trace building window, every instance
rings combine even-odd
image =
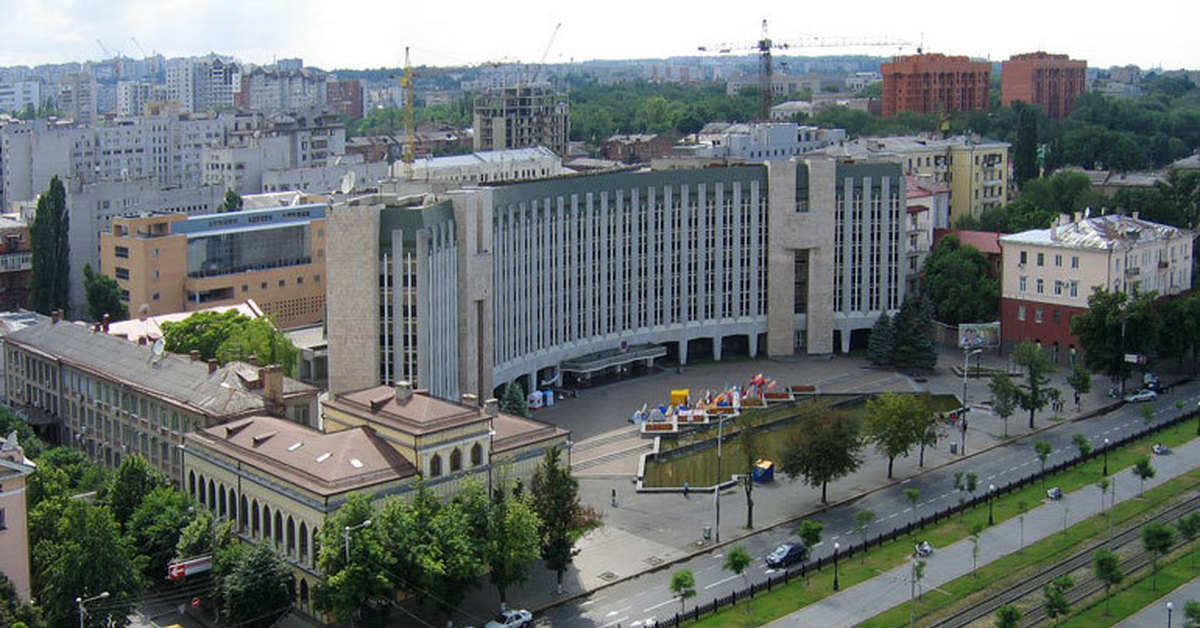
[[[1054,257],[1054,263],[1055,267],[1061,267],[1062,265],[1062,255],[1057,253]]]
[[[156,292],[152,294],[152,300],[155,301],[159,301],[160,299],[160,293]]]
[[[1044,253],[1040,252],[1038,253],[1037,254],[1037,266],[1042,267],[1040,266],[1044,266]]]
[[[1027,292],[1027,276],[1020,276],[1018,282],[1018,288],[1019,292]]]
[[[1035,308],[1035,312],[1034,321],[1036,323],[1042,323],[1043,319],[1043,309],[1039,307],[1040,308]]]
[[[450,457],[450,472],[454,473],[462,470],[462,458],[461,451],[457,448],[452,450]]]
[[[1036,280],[1036,294],[1044,294],[1044,280],[1040,278]]]
[[[286,280],[282,279],[281,279],[279,280],[278,281],[278,287],[284,287],[286,284]]]
[[[1025,251],[1020,251],[1019,254],[1019,263],[1023,265],[1027,263],[1027,252]]]
[[[1026,321],[1026,306],[1022,305],[1019,305],[1017,311],[1017,321]]]
[[[1062,286],[1063,282],[1056,280],[1054,283],[1054,295],[1062,295]]]
[[[244,293],[248,292],[248,285],[246,284],[242,284],[241,288],[241,292]]]
[[[1070,281],[1069,284],[1069,295],[1072,297],[1078,297],[1078,281]]]
[[[1061,311],[1055,308],[1052,312],[1052,320],[1054,325],[1061,325]]]
[[[442,462],[439,454],[435,454],[431,457],[430,464],[430,477],[440,477],[442,474]]]
[[[298,276],[296,281],[297,285],[303,285],[304,281],[304,277],[300,276],[299,278]]]
[[[477,443],[472,446],[470,458],[472,467],[480,466],[482,463],[482,448],[480,444]]]
[[[115,278],[120,279],[126,280],[130,278],[130,274],[128,269],[119,267],[115,267],[114,272]]]
[[[262,282],[261,284],[261,288],[262,290],[266,290],[268,286],[267,282]]]
[[[129,256],[129,251],[127,247],[121,246],[117,246],[115,249],[115,256],[118,258],[127,259]]]
[[[314,282],[316,283],[320,283],[321,279],[321,275],[317,274],[318,275],[314,275]]]
[[[0,530],[7,529],[5,511],[6,510],[0,507]]]
[[[1077,256],[1072,256],[1071,261],[1071,268],[1076,269],[1079,267],[1079,257]]]

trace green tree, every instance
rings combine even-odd
[[[1141,407],[1140,414],[1144,424],[1148,426],[1152,423],[1155,415],[1155,411],[1152,405],[1146,404]]]
[[[1110,593],[1111,587],[1120,584],[1124,579],[1124,574],[1120,566],[1118,555],[1108,550],[1102,549],[1096,551],[1093,557],[1093,574],[1104,584],[1106,605],[1104,614],[1108,617],[1110,610]]]
[[[162,474],[153,468],[145,458],[138,454],[128,454],[122,460],[114,474],[111,488],[108,495],[108,502],[111,507],[114,519],[124,527],[132,514],[142,502],[154,489],[167,485],[167,480]]]
[[[999,303],[999,282],[989,275],[989,264],[986,256],[974,247],[962,245],[956,236],[948,235],[940,240],[926,262],[922,282],[922,298],[931,303],[937,321],[951,325],[996,320]]]
[[[855,531],[859,536],[863,544],[863,551],[860,555],[860,563],[865,562],[866,549],[867,543],[867,533],[871,525],[875,521],[876,517],[874,512],[870,510],[860,510],[855,513]]]
[[[1131,374],[1133,365],[1123,360],[1126,354],[1151,354],[1157,345],[1162,322],[1156,303],[1157,294],[1153,292],[1135,294],[1132,298],[1124,292],[1110,291],[1104,288],[1095,288],[1088,299],[1088,310],[1073,319],[1071,329],[1084,351],[1084,362],[1090,370],[1106,374],[1111,378],[1124,380]]]
[[[1144,456],[1138,459],[1132,469],[1133,474],[1138,476],[1140,482],[1139,495],[1141,495],[1144,489],[1144,484],[1145,480],[1155,477],[1156,471],[1151,464],[1149,457]]]
[[[895,393],[884,393],[867,401],[867,412],[866,439],[875,445],[877,451],[888,458],[888,478],[892,479],[894,459],[898,456],[907,456],[914,445],[918,444],[924,428],[925,415],[928,411],[922,400],[915,396]]]
[[[1043,588],[1043,606],[1048,617],[1057,624],[1057,618],[1069,616],[1071,610],[1071,605],[1065,593],[1075,585],[1074,579],[1069,575],[1063,575],[1056,578]]]
[[[220,345],[249,319],[235,310],[228,310],[224,312],[207,311],[195,313],[178,322],[164,322],[162,325],[165,349],[173,353],[186,354],[193,350],[199,351],[202,360],[215,359]]]
[[[1020,391],[1018,387],[1007,374],[997,374],[992,377],[989,386],[991,394],[991,402],[994,412],[1001,417],[1004,423],[1004,436],[1008,437],[1008,418],[1015,412]]]
[[[798,530],[798,534],[806,547],[811,549],[820,543],[821,537],[825,525],[821,522],[813,519],[805,519],[800,522]]]
[[[30,603],[19,599],[14,585],[4,574],[0,572],[0,625],[9,626],[13,628],[23,625],[27,628],[43,628],[45,624],[37,607]]]
[[[723,569],[733,572],[736,575],[742,576],[744,585],[746,585],[747,574],[746,570],[754,560],[747,551],[741,546],[736,546],[726,552],[723,564]],[[747,613],[750,608],[750,596],[745,596]]]
[[[681,613],[684,612],[686,600],[696,595],[694,575],[691,570],[684,569],[673,573],[670,584],[671,591],[680,599],[681,607]]]
[[[808,486],[821,488],[822,503],[827,503],[827,484],[856,471],[862,464],[863,440],[859,433],[858,422],[847,414],[837,412],[817,411],[805,418],[807,428],[796,432],[783,456],[779,470],[791,478],[802,477]]]
[[[1077,400],[1083,395],[1091,391],[1091,385],[1092,373],[1081,363],[1077,362],[1073,367],[1071,372],[1067,377],[1067,382],[1073,390]],[[1077,402],[1077,410],[1080,408]]]
[[[754,424],[757,413],[744,411],[738,421],[739,427],[736,439],[741,455],[740,461],[744,471],[741,483],[746,501],[747,509],[746,529],[753,529],[753,510],[754,506],[753,493],[754,482],[753,477],[757,462],[764,455]]]
[[[147,559],[144,573],[148,582],[165,578],[168,563],[174,558],[181,534],[194,517],[189,510],[190,500],[185,494],[165,485],[158,485],[144,497],[132,513],[126,525],[126,532],[139,554]]]
[[[328,613],[339,621],[346,622],[358,616],[364,607],[384,605],[394,596],[395,588],[381,567],[388,564],[388,554],[373,523],[373,518],[378,514],[369,496],[356,492],[330,517],[320,533],[320,545],[317,566],[324,575],[324,581],[318,584],[314,591],[314,606],[317,610]]]
[[[119,526],[106,506],[95,505],[79,500],[68,500],[52,537],[39,540],[32,552],[32,561],[35,565],[34,592],[51,628],[69,628],[78,625],[78,610],[74,601],[77,597],[92,597],[106,591],[110,594],[102,603],[89,606],[85,626],[93,628],[112,625],[125,626],[136,602],[136,597],[142,588],[141,565],[129,540],[120,534]]]
[[[1200,513],[1194,513],[1187,516],[1183,517],[1177,521],[1177,529],[1182,539],[1187,543],[1191,543],[1200,533]],[[1193,570],[1195,567],[1195,552],[1190,552],[1190,558]]]
[[[290,610],[294,591],[294,579],[286,560],[265,541],[240,552],[232,569],[215,583],[220,590],[221,612],[223,622],[229,625],[242,626],[249,628],[266,628],[273,625]]]
[[[1016,346],[1011,354],[1013,362],[1024,368],[1026,372],[1025,382],[1019,389],[1016,400],[1019,407],[1029,412],[1029,429],[1034,429],[1034,418],[1037,411],[1044,409],[1051,399],[1051,394],[1047,386],[1049,379],[1047,375],[1055,370],[1053,366],[1037,344],[1030,341],[1024,341]]]
[[[1037,112],[1029,106],[1023,106],[1020,111],[1019,116],[1017,140],[1013,148],[1014,182],[1019,189],[1027,181],[1038,177],[1037,149],[1038,143]]]
[[[1087,457],[1092,451],[1092,447],[1088,438],[1084,435],[1080,433],[1077,433],[1072,436],[1072,443],[1076,446],[1080,458],[1082,459]]]
[[[906,500],[910,502],[913,515],[913,523],[915,526],[917,519],[917,512],[921,494],[921,490],[917,488],[907,488],[903,490]]]
[[[236,360],[245,361],[252,355],[256,357],[259,364],[277,364],[282,366],[285,374],[290,377],[295,376],[299,357],[299,350],[284,333],[276,328],[270,318],[247,319],[243,324],[221,343],[216,352],[216,359],[223,364]]]
[[[489,509],[484,556],[491,582],[496,588],[502,604],[507,602],[507,589],[523,582],[528,578],[530,564],[539,557],[540,544],[538,531],[540,523],[537,516],[529,502],[528,495],[516,496],[510,489],[499,492],[499,497],[493,500]]]
[[[85,263],[83,271],[85,292],[88,304],[89,315],[93,321],[101,321],[105,314],[110,315],[110,320],[115,321],[126,320],[130,315],[127,307],[122,301],[120,288],[116,280],[96,272],[92,269],[90,264]]]
[[[974,575],[976,571],[979,554],[979,544],[984,526],[983,522],[973,522],[969,528],[969,535],[972,542],[972,555],[973,561],[972,574]]]
[[[996,616],[995,628],[1017,628],[1022,617],[1021,611],[1011,604],[1005,604],[997,609]]]
[[[933,313],[923,299],[909,298],[904,301],[893,322],[895,339],[894,359],[893,364],[898,369],[929,369],[936,366],[937,353],[933,327]]]
[[[240,211],[244,207],[244,202],[242,198],[238,193],[231,189],[227,189],[223,202],[217,207],[216,212],[220,213]]]
[[[1174,542],[1174,529],[1165,524],[1157,522],[1149,522],[1142,527],[1141,534],[1143,546],[1147,552],[1151,554],[1152,560],[1152,590],[1156,590],[1156,577],[1159,559],[1169,553]]]
[[[0,436],[7,438],[15,432],[17,437],[17,443],[23,450],[26,457],[32,460],[39,458],[47,445],[36,435],[28,423],[15,415],[10,409],[0,406]]]
[[[895,338],[892,320],[888,313],[884,311],[873,326],[869,337],[868,348],[868,359],[874,366],[888,366],[892,364],[895,344]]]
[[[926,410],[920,420],[918,442],[918,466],[924,468],[924,454],[927,447],[935,447],[938,441],[945,436],[945,425],[940,415],[931,411],[928,396],[921,395],[921,400]]]
[[[56,176],[52,176],[47,191],[38,197],[34,222],[31,228],[31,264],[32,268],[31,299],[33,310],[48,316],[54,311],[69,308],[69,217],[66,206],[66,193],[62,181]]]
[[[1034,446],[1041,467],[1042,481],[1042,486],[1045,487],[1045,467],[1047,460],[1053,449],[1052,445],[1047,441],[1042,440],[1036,442]]]
[[[1185,603],[1184,612],[1185,621],[1184,628],[1196,628],[1200,627],[1200,602],[1190,600]]]
[[[528,418],[532,416],[523,386],[518,382],[514,380],[507,383],[505,387],[501,398],[499,402],[499,410],[505,413]]]
[[[561,454],[558,447],[547,449],[542,462],[534,472],[530,486],[533,499],[533,506],[541,525],[539,530],[542,558],[548,568],[555,572],[558,590],[561,591],[563,575],[577,553],[570,528],[580,511],[578,480],[572,476],[570,469],[562,465],[560,460]]]

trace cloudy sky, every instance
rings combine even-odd
[[[98,40],[114,53],[140,57],[134,38],[148,51],[172,57],[218,52],[261,64],[276,58],[302,57],[306,64],[326,69],[395,66],[402,62],[404,47],[410,47],[414,65],[457,65],[499,61],[537,62],[558,23],[562,23],[546,59],[551,62],[689,55],[700,45],[723,43],[751,45],[759,37],[761,19],[769,19],[771,37],[779,42],[806,36],[830,37],[867,36],[923,43],[925,50],[1000,60],[1014,53],[1041,50],[1068,54],[1100,67],[1132,63],[1147,67],[1200,69],[1200,3],[1195,0],[1143,0],[1135,2],[1060,0],[999,0],[976,2],[835,1],[819,2],[729,2],[660,0],[585,2],[530,0],[389,1],[269,0],[0,0],[0,66],[104,59]],[[845,50],[880,55],[896,54],[897,48]],[[840,51],[816,48],[813,55]]]

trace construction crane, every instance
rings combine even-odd
[[[402,156],[404,179],[411,182],[413,175],[413,165],[415,158],[416,139],[415,134],[414,90],[413,71],[410,63],[409,48],[405,47],[404,72],[399,80],[403,94],[403,117],[405,133],[405,142],[403,147]]]
[[[903,48],[912,45],[906,41],[860,37],[827,38],[808,36],[789,41],[773,41],[768,35],[768,21],[763,19],[760,39],[753,45],[737,45],[724,43],[713,46],[701,46],[697,49],[703,52],[714,52],[725,54],[737,51],[757,50],[759,54],[759,81],[760,103],[759,117],[763,120],[769,119],[772,96],[772,76],[773,70],[772,49],[784,50],[806,48],[845,47],[879,47],[883,46]]]
[[[545,68],[545,63],[556,36],[562,25],[561,21],[556,25],[543,51],[538,64],[538,69],[533,79],[532,83],[537,84],[540,80]]]

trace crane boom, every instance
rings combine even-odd
[[[413,165],[415,158],[415,123],[413,74],[410,62],[408,47],[405,47],[405,57],[404,72],[400,80],[403,93],[403,118],[406,136],[402,154],[403,169],[405,180],[413,180]]]

